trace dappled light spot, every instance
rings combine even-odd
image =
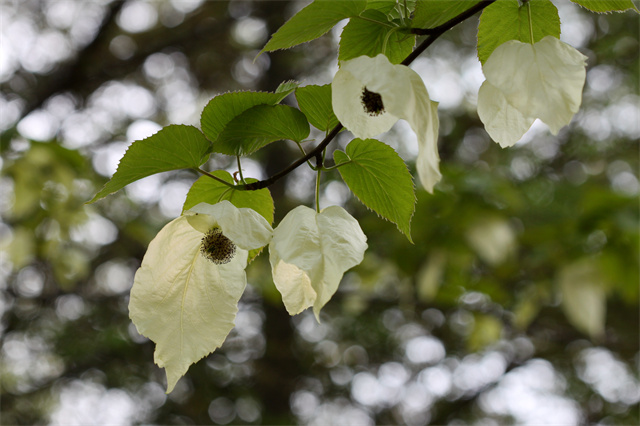
[[[429,363],[431,364],[436,363],[443,359],[446,354],[445,349],[442,343],[439,339],[429,336],[421,336],[411,339],[406,346],[406,355],[409,361],[414,364],[425,364]]]
[[[157,23],[158,15],[155,4],[141,1],[128,1],[120,12],[117,21],[121,28],[131,33],[137,33],[146,31],[152,28]]]

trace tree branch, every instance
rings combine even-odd
[[[447,31],[459,24],[491,4],[496,0],[484,0],[441,25],[430,29],[410,29],[411,34],[428,35],[417,48],[402,61],[401,65],[409,65],[438,38]],[[234,189],[239,190],[256,190],[266,188],[312,158],[320,156],[322,152],[326,147],[342,129],[343,125],[339,122],[317,147],[302,157],[297,160],[285,169],[264,180],[248,184],[235,186]]]

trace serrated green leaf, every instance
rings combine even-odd
[[[253,106],[260,105],[274,105],[280,102],[297,87],[290,82],[285,82],[279,86],[276,93],[266,92],[253,92],[249,91],[241,92],[231,92],[216,96],[207,104],[203,110],[201,117],[201,125],[202,131],[210,141],[215,141],[228,123],[234,118]]]
[[[244,191],[235,189],[226,185],[207,176],[201,176],[192,186],[189,191],[183,206],[183,212],[202,202],[211,204],[215,204],[225,200],[229,201],[238,208],[250,208],[262,215],[272,225],[274,217],[274,202],[268,189],[266,188],[254,191]],[[218,170],[211,173],[213,175],[231,184],[234,184],[234,180],[229,172],[222,170]],[[245,182],[250,183],[257,181],[256,179],[247,178]]]
[[[591,11],[599,13],[616,12],[622,12],[628,10],[633,10],[639,13],[638,9],[632,0],[570,0]]]
[[[286,105],[257,105],[245,111],[231,120],[225,127],[213,144],[213,151],[229,155],[248,155],[269,144],[276,141],[286,139],[300,142],[308,136],[310,131],[309,124],[304,114],[297,109]]]
[[[510,40],[516,40],[526,43],[534,43],[549,35],[559,38],[560,34],[560,22],[557,9],[549,0],[530,1],[521,6],[517,0],[500,0],[485,8],[481,16],[478,31],[478,57],[483,65],[496,47]],[[530,39],[533,33],[533,40]]]
[[[276,88],[275,93],[284,93],[289,94],[298,87],[300,83],[294,80],[291,80],[283,82]]]
[[[197,168],[206,161],[211,151],[211,143],[196,127],[185,125],[171,125],[165,127],[155,134],[145,139],[136,141],[130,146],[120,161],[117,170],[113,176],[89,203],[94,202],[110,194],[139,179],[158,173],[172,170],[188,168]]]
[[[392,147],[374,139],[354,139],[347,145],[346,152],[334,151],[334,161],[338,164],[349,162],[337,168],[343,179],[350,189],[363,204],[384,218],[396,224],[399,230],[412,242],[410,234],[410,224],[415,204],[415,193],[411,176],[404,162]]]
[[[316,0],[296,14],[283,25],[272,37],[262,50],[262,52],[289,48],[299,44],[313,40],[325,34],[334,26],[343,19],[356,16],[364,10],[366,6],[366,0],[360,0],[334,1],[336,0]]]
[[[479,3],[478,1],[462,1],[440,0],[430,0],[428,1],[418,1],[416,5],[412,26],[416,28],[433,28],[441,25]]]
[[[377,10],[367,10],[360,15],[367,20],[357,17],[352,18],[342,31],[338,59],[342,61],[352,59],[364,55],[372,57],[382,53],[388,57],[391,63],[397,64],[401,62],[411,53],[415,44],[415,36],[401,32],[399,27],[389,25],[387,15]]]
[[[211,204],[215,204],[225,200],[229,201],[238,208],[250,208],[254,210],[266,219],[272,225],[274,218],[274,204],[273,199],[267,187],[256,191],[245,191],[234,189],[207,176],[202,176],[193,184],[188,193],[183,206],[183,212],[202,202]],[[232,184],[234,183],[232,176],[229,172],[222,170],[218,170],[211,173],[213,175],[223,180]],[[248,257],[250,263],[264,248],[250,250]],[[250,183],[258,180],[246,177],[245,182]]]
[[[304,113],[311,124],[318,129],[322,131],[326,131],[335,127],[339,122],[333,111],[331,100],[331,85],[327,84],[321,86],[313,85],[297,88],[295,94],[300,110]]]

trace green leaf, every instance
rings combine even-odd
[[[229,201],[238,208],[250,208],[254,210],[264,217],[272,225],[274,218],[274,203],[268,188],[252,191],[237,190],[207,176],[201,176],[192,186],[189,191],[183,206],[183,212],[202,202],[210,204],[215,204],[225,200]],[[222,170],[218,170],[211,173],[213,175],[231,184],[234,184],[234,180],[229,172]],[[256,179],[247,178],[245,182],[250,183],[257,181]]]
[[[384,13],[388,13],[392,11],[395,7],[398,1],[395,0],[367,0],[366,10],[370,10],[371,9],[378,10]]]
[[[286,105],[257,105],[243,112],[229,122],[213,144],[213,148],[215,152],[231,155],[248,155],[270,143],[284,139],[300,142],[308,136],[310,131],[309,124],[304,114],[297,109]]]
[[[234,118],[253,106],[260,105],[274,105],[280,102],[296,88],[293,82],[285,82],[280,85],[275,93],[267,92],[253,92],[249,91],[241,92],[234,92],[226,93],[215,97],[204,107],[201,117],[201,125],[202,131],[210,141],[215,141],[228,123]]]
[[[326,131],[335,127],[339,122],[333,113],[331,92],[331,84],[327,84],[322,86],[314,85],[310,85],[303,87],[297,88],[295,94],[300,110],[304,113],[311,124],[318,129],[322,131]]]
[[[202,202],[211,204],[215,204],[225,200],[229,201],[238,208],[250,208],[254,210],[266,219],[272,225],[274,218],[274,202],[269,190],[265,188],[253,191],[245,191],[234,189],[207,176],[202,176],[193,184],[188,193],[183,206],[183,212]],[[234,180],[229,172],[222,170],[218,170],[211,173],[215,176],[229,183],[233,184]],[[248,257],[250,263],[264,248],[250,250]],[[257,179],[247,178],[245,180],[248,184],[257,181]]]
[[[338,168],[344,181],[363,204],[384,218],[396,224],[399,230],[412,242],[410,234],[410,222],[414,211],[415,199],[414,187],[411,176],[404,162],[390,146],[374,139],[353,139],[346,148],[346,152],[334,151],[334,159],[337,164],[345,163]]]
[[[412,26],[416,28],[433,28],[441,25],[479,3],[478,1],[462,1],[440,0],[432,0],[428,1],[418,1],[416,5],[413,19]]]
[[[298,87],[300,83],[294,80],[291,80],[283,82],[276,88],[275,93],[284,93],[289,94]]]
[[[628,10],[632,10],[639,12],[638,8],[635,5],[632,0],[571,0],[575,3],[578,4],[587,9],[594,12],[601,13],[614,12],[612,11],[621,12]]]
[[[399,27],[390,25],[385,14],[377,10],[367,10],[360,15],[368,20],[357,17],[352,18],[342,31],[338,59],[342,61],[365,55],[372,57],[382,53],[388,57],[391,63],[397,64],[401,62],[411,53],[415,44],[415,35],[411,35],[401,32]],[[371,22],[370,19],[381,23]]]
[[[184,125],[172,125],[165,127],[155,134],[145,139],[136,141],[129,147],[120,162],[116,172],[113,176],[89,203],[93,202],[117,191],[127,185],[142,178],[158,173],[172,170],[188,168],[197,168],[206,161],[211,151],[211,143],[196,127]]]
[[[366,6],[366,0],[360,0],[334,1],[336,0],[316,0],[299,12],[285,23],[272,37],[262,50],[262,52],[289,48],[299,44],[313,40],[325,34],[334,26],[343,19],[356,16],[362,12]]]
[[[559,38],[560,34],[560,22],[557,9],[549,0],[542,0],[530,1],[519,7],[518,0],[501,0],[492,4],[484,10],[481,16],[478,31],[478,57],[483,65],[496,47],[510,40],[516,40],[527,43],[534,43],[549,35]],[[531,32],[534,36],[531,41]]]

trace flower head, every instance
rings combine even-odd
[[[490,136],[503,147],[512,146],[523,136],[537,118],[547,124],[553,134],[557,134],[559,130],[570,122],[573,116],[579,109],[586,75],[585,64],[586,57],[574,48],[552,36],[547,36],[535,44],[523,43],[514,39],[496,47],[483,66],[486,81],[482,84],[478,96],[478,114]]]
[[[246,285],[245,269],[249,250],[262,247],[269,243],[273,231],[267,221],[255,211],[247,208],[236,208],[227,200],[214,205],[203,203],[199,204],[167,224],[151,242],[134,279],[129,306],[130,316],[139,332],[156,343],[154,359],[159,366],[165,368],[167,376],[167,392],[171,391],[180,377],[184,375],[190,365],[213,351],[221,345],[234,325],[238,302]]]
[[[419,147],[417,162],[418,175],[423,186],[430,192],[441,177],[439,170],[439,157],[437,147],[438,128],[437,103],[430,100],[428,92],[421,78],[417,73],[406,66],[391,64],[385,55],[381,54],[373,58],[362,56],[341,63],[332,83],[332,101],[334,112],[343,125],[358,138],[365,139],[387,131],[400,119],[406,120],[417,135]]]
[[[276,229],[269,247],[270,259],[274,283],[282,295],[286,309],[293,316],[312,306],[317,319],[321,309],[330,299],[335,292],[345,271],[360,263],[367,247],[366,238],[357,221],[339,206],[331,206],[318,213],[313,209],[303,206],[299,206],[287,214]]]

